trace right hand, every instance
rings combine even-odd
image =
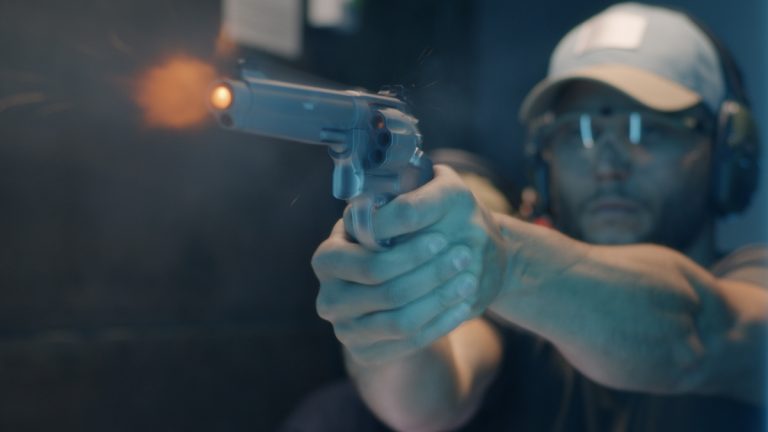
[[[320,245],[311,262],[320,283],[317,305],[318,315],[332,323],[337,337],[346,347],[349,355],[360,363],[382,363],[423,349],[447,334],[465,321],[481,315],[498,296],[504,283],[509,251],[499,225],[492,213],[482,206],[458,174],[448,167],[435,164],[433,180],[415,190],[400,195],[377,210],[372,229],[379,237],[397,239],[392,246],[382,251],[371,251],[347,238],[351,222],[339,221],[328,239]]]
[[[477,278],[467,271],[471,263],[470,249],[463,245],[449,246],[444,234],[424,230],[384,251],[370,251],[349,240],[345,232],[344,221],[339,220],[329,238],[321,244],[313,256],[312,265],[320,283],[317,305],[318,315],[332,324],[336,335],[353,359],[362,364],[377,364],[401,357],[425,347],[451,331],[475,313],[471,308],[477,289]]]

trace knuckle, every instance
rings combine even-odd
[[[311,266],[314,272],[317,273],[324,267],[324,252],[321,245],[315,252],[311,258]]]
[[[311,266],[315,273],[323,273],[333,268],[333,264],[338,260],[338,253],[336,249],[335,241],[331,239],[326,239],[316,250],[311,259]]]
[[[462,246],[456,246],[449,251],[442,259],[439,266],[437,266],[435,276],[439,282],[445,282],[468,266],[471,259],[471,251],[466,246],[460,245]]]
[[[317,296],[315,304],[316,310],[319,317],[329,322],[333,322],[336,316],[336,306],[337,302],[328,294],[323,292],[321,286],[321,293]]]
[[[322,297],[318,296],[316,300],[315,308],[317,313],[319,317],[327,321],[330,321],[330,308]]]
[[[425,262],[432,259],[435,255],[448,246],[448,242],[445,236],[441,234],[430,234],[416,241],[412,241],[405,257],[403,257],[403,261],[408,262]]]

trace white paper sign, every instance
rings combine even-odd
[[[298,58],[302,51],[303,13],[301,0],[224,0],[222,4],[222,24],[225,32],[233,41],[239,45],[260,49],[292,59]]]
[[[319,28],[328,28],[347,33],[355,32],[359,28],[360,22],[359,10],[360,6],[355,0],[307,0],[307,18],[310,25]]]
[[[580,32],[574,49],[577,55],[591,50],[611,48],[632,50],[638,48],[642,43],[647,25],[647,21],[643,16],[625,12],[614,12],[599,17],[584,25]]]
[[[316,27],[339,27],[343,25],[345,18],[345,9],[349,0],[308,0],[308,20],[310,24]]]

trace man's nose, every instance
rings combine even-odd
[[[595,143],[593,167],[594,173],[598,181],[605,182],[619,181],[623,180],[629,175],[631,168],[631,157],[628,145],[623,139],[612,131],[605,131],[598,139]]]

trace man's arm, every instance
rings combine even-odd
[[[479,406],[486,389],[492,381],[498,368],[501,357],[501,343],[494,329],[484,319],[475,319],[465,323],[427,347],[393,361],[372,365],[360,363],[345,349],[345,358],[347,369],[361,396],[373,412],[383,421],[396,430],[413,432],[444,431],[456,429],[472,417]]]
[[[660,246],[590,246],[549,230],[499,215],[492,215],[479,205],[456,173],[438,165],[434,181],[412,192],[402,195],[378,210],[373,227],[379,238],[402,239],[385,252],[370,252],[346,240],[341,222],[314,255],[313,266],[320,282],[318,314],[333,324],[337,337],[346,348],[349,369],[367,403],[382,420],[399,430],[436,430],[457,427],[471,415],[499,364],[500,350],[497,336],[474,323],[454,329],[488,310],[549,340],[581,371],[606,386],[655,393],[689,393],[718,394],[758,403],[763,397],[760,391],[768,298],[756,284],[718,279],[679,253]]]
[[[473,203],[472,194],[465,188],[449,188],[458,178],[444,167],[436,166],[437,176],[446,180],[435,184],[443,192],[421,196],[419,192],[398,198],[400,205],[386,206],[379,211],[375,219],[379,224],[376,232],[382,237],[400,239],[387,251],[371,252],[348,240],[341,220],[328,239],[320,245],[313,258],[313,267],[320,283],[317,307],[319,315],[333,325],[337,337],[343,345],[347,369],[361,396],[376,415],[393,429],[405,431],[444,431],[458,428],[472,416],[499,367],[502,345],[498,334],[485,320],[478,318],[501,285],[501,275],[493,273],[502,266],[491,266],[486,273],[481,270],[481,263],[474,259],[481,252],[501,264],[505,261],[502,256],[489,252],[501,248],[501,235],[490,237],[487,230],[479,226],[446,235],[439,226],[429,227],[410,225],[422,215],[403,220],[402,205],[414,210],[423,199],[431,200],[429,215],[436,216],[443,210],[454,210],[442,204],[456,202]],[[450,225],[464,225],[468,218],[482,225],[490,218],[474,218],[475,206],[465,206],[469,213],[451,212],[458,219]],[[488,187],[474,184],[475,190]]]
[[[509,249],[506,277],[503,288],[490,309],[503,318],[542,336],[552,342],[578,370],[601,384],[619,389],[668,394],[692,393],[722,395],[758,404],[764,402],[765,347],[768,334],[768,290],[754,283],[718,278],[683,255],[671,249],[654,245],[604,246],[587,245],[545,228],[538,227],[501,215],[496,215]]]

